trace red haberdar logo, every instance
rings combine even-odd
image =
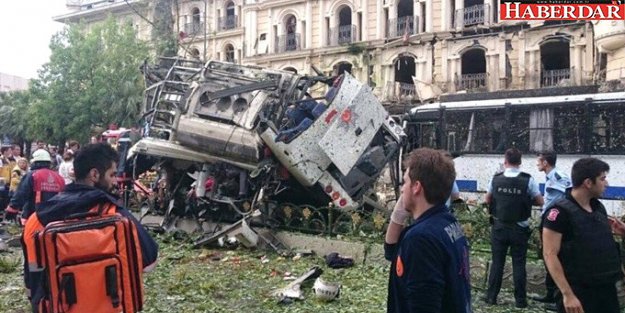
[[[625,19],[625,3],[621,0],[560,0],[552,1],[548,0],[528,1],[519,2],[518,0],[502,0],[500,5],[499,16],[500,20],[621,20]]]

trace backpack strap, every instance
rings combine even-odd
[[[107,215],[111,215],[115,214],[116,210],[116,205],[110,202],[105,202],[94,205],[88,212],[83,212],[72,214],[66,217],[65,220],[79,219],[83,219],[91,217],[102,216]]]

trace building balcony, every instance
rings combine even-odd
[[[301,33],[292,33],[290,34],[283,35],[275,37],[275,53],[282,53],[292,51],[296,51],[301,49]]]
[[[229,15],[227,16],[219,17],[218,20],[218,29],[221,30],[231,30],[239,27],[239,20],[237,15]]]
[[[193,22],[189,23],[184,24],[184,31],[187,36],[192,36],[203,35],[205,30],[205,24],[202,22]]]
[[[465,8],[456,10],[455,19],[455,28],[457,29],[466,27],[470,26],[490,24],[491,20],[490,6],[487,4],[478,4],[480,5],[475,5]]]
[[[471,91],[478,90],[482,90],[482,91],[487,89],[487,83],[488,73],[473,73],[471,74],[463,74],[456,78],[455,84],[456,90],[466,90]]]
[[[389,81],[386,85],[385,89],[386,101],[406,101],[417,100],[416,92],[416,88],[414,84],[401,82]]]
[[[557,87],[564,83],[564,80],[569,80],[571,77],[571,70],[568,68],[564,69],[548,70],[542,71],[541,78],[541,87]]]
[[[357,29],[355,25],[343,25],[335,28],[331,28],[328,37],[328,46],[335,46],[345,44],[347,44],[358,41],[358,36]]]
[[[406,35],[410,36],[416,34],[418,29],[419,22],[418,16],[403,16],[405,17],[400,17],[396,19],[389,20],[389,26],[387,32],[387,38],[391,38],[400,37]]]
[[[593,28],[594,32],[594,36],[596,44],[599,48],[605,51],[613,51],[625,47],[625,21],[598,21]]]

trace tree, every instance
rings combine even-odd
[[[30,107],[31,119],[28,134],[33,138],[37,137],[60,143],[70,138],[86,141],[91,135],[94,129],[104,129],[110,124],[129,125],[135,122],[140,109],[144,87],[143,79],[139,69],[149,53],[147,44],[137,39],[135,32],[131,25],[124,23],[119,24],[111,17],[87,30],[85,26],[80,24],[72,25],[54,36],[50,42],[51,54],[50,60],[39,73],[39,79],[30,87],[35,99]]]
[[[174,22],[172,11],[174,4],[174,0],[156,0],[153,11],[154,21],[151,34],[152,40],[155,44],[156,51],[157,55],[167,57],[176,56],[178,51],[177,34],[174,34],[173,28]]]
[[[20,143],[32,141],[32,138],[27,138],[27,128],[29,124],[30,117],[29,110],[33,97],[32,93],[28,90],[16,91],[0,93],[0,133],[11,138],[14,143]]]

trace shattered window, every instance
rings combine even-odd
[[[446,126],[445,130],[447,139],[447,148],[450,152],[461,151],[471,151],[472,140],[468,140],[469,136],[469,131],[472,123],[471,121],[473,117],[473,125],[475,124],[474,115],[470,112],[465,112],[459,111],[451,112],[447,111],[446,114]]]
[[[504,152],[506,148],[505,121],[505,113],[503,109],[497,109],[490,111],[482,111],[476,112],[474,146],[474,151],[481,152]]]
[[[585,120],[584,109],[578,106],[579,107],[565,107],[554,109],[554,148],[557,153],[583,153],[584,124],[583,121]]]
[[[530,110],[526,109],[512,108],[510,113],[509,120],[502,128],[507,129],[509,138],[507,138],[507,145],[503,151],[509,148],[514,147],[523,152],[527,152],[530,151]],[[545,131],[541,129],[542,133]],[[496,151],[502,151],[501,149]]]
[[[427,122],[425,123],[418,123],[417,126],[420,137],[419,147],[425,147],[438,148],[436,137],[436,130],[437,126],[435,122]]]
[[[614,153],[621,153],[625,152],[625,108],[618,106],[596,106],[591,109],[592,133],[590,136],[590,143],[591,153],[603,153],[607,154]]]

